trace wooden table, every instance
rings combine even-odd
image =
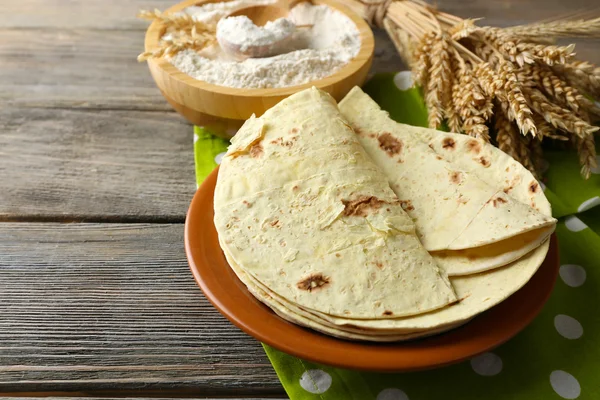
[[[139,9],[165,8],[173,2],[161,0],[1,0],[0,11],[0,395],[216,397],[237,398],[286,396],[259,343],[235,328],[210,305],[197,288],[187,267],[183,246],[183,226],[186,210],[195,190],[191,126],[171,110],[154,85],[145,65],[135,61],[142,48],[145,23],[134,18]],[[484,16],[493,26],[520,23],[592,6],[596,0],[439,0],[442,9],[463,16]],[[386,36],[378,31],[374,71],[393,71],[403,68]],[[580,56],[599,63],[598,46],[586,42],[578,49]]]

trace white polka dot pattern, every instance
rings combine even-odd
[[[583,328],[579,321],[572,317],[562,314],[558,314],[554,319],[554,325],[558,333],[562,336],[567,339],[576,339],[580,338],[583,334]]]
[[[310,393],[317,394],[321,394],[327,391],[330,387],[332,383],[332,377],[326,372],[322,370],[316,369],[311,369],[313,370],[308,370],[303,373],[300,382],[301,387]]]
[[[571,264],[566,264],[561,266],[559,270],[559,274],[564,283],[572,287],[578,287],[582,285],[586,280],[587,275],[585,269],[579,265]]]
[[[214,161],[218,164],[220,164],[222,160],[226,153],[227,152],[222,152],[215,156]]]
[[[470,362],[471,366],[476,373],[483,376],[493,376],[499,374],[501,371],[503,366],[502,359],[497,355],[493,353],[489,352],[473,358]]]
[[[573,232],[578,232],[587,228],[587,226],[578,218],[574,216],[570,216],[565,219],[565,224],[567,228],[568,229]]]
[[[396,388],[388,388],[383,390],[377,395],[376,400],[409,400],[409,398],[404,391],[401,390]]]
[[[574,399],[578,398],[581,392],[580,384],[575,377],[568,373],[564,371],[560,370],[554,370],[550,375],[550,383],[552,387],[557,394],[563,398],[568,399]]]
[[[394,76],[394,82],[397,88],[401,90],[401,91],[405,91],[411,89],[414,85],[411,72],[409,71],[401,71]]]
[[[581,204],[578,208],[578,212],[582,212],[590,209],[598,205],[600,205],[600,197],[596,196],[583,202]]]

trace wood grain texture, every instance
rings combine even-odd
[[[182,222],[195,189],[192,128],[175,113],[167,112],[116,111],[100,110],[77,110],[0,107],[0,220],[32,218],[46,220],[51,218],[94,221],[122,219],[133,221],[174,221]]]
[[[18,107],[86,108],[101,109],[124,109],[170,111],[172,110],[157,89],[150,75],[146,63],[137,63],[136,56],[143,51],[143,31],[114,30],[110,31],[53,29],[49,30],[25,29],[0,29],[0,104]]]
[[[241,393],[247,396],[283,395],[282,389],[259,343],[234,327],[213,308],[195,284],[184,257],[182,225],[132,224],[58,224],[0,223],[0,392],[80,392],[136,390],[151,391],[177,389],[198,395],[235,397]]]
[[[108,29],[127,29],[142,30],[146,27],[145,23],[134,18],[138,10],[158,8],[162,10],[175,4],[177,0],[88,0],[84,2],[75,0],[2,0],[0,4],[0,27],[13,28],[47,28],[72,29],[77,28]],[[442,10],[464,17],[484,17],[487,24],[501,26],[510,23],[521,23],[548,18],[578,10],[589,9],[598,5],[595,0],[531,0],[439,0],[434,2]]]
[[[25,29],[0,29],[0,103],[9,106],[28,108],[42,107],[61,108],[77,108],[168,111],[172,110],[155,85],[146,63],[138,63],[135,58],[143,49],[143,31],[114,30],[101,32],[87,29],[70,30],[58,29],[47,30]],[[384,31],[375,31],[376,41],[375,55],[371,73],[398,70],[400,60]]]

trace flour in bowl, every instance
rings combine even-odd
[[[218,44],[199,51],[185,50],[170,58],[171,63],[180,70],[196,79],[223,86],[238,88],[274,88],[298,85],[326,77],[334,73],[350,61],[358,54],[361,44],[359,32],[352,20],[340,12],[325,5],[314,5],[307,3],[301,3],[292,9],[288,18],[271,22],[270,30],[266,26],[258,30],[242,18],[228,18],[219,22],[229,24],[230,34],[238,29],[240,38],[246,37],[246,45],[262,44],[270,40],[277,39],[277,35],[287,34],[286,29],[295,28],[290,23],[297,25],[310,25],[303,28],[296,27],[278,56],[240,60],[223,51]],[[214,23],[237,9],[256,4],[266,4],[270,2],[243,2],[243,0],[235,0],[222,3],[212,3],[202,6],[191,7],[186,10],[194,19]],[[245,44],[238,41],[241,48]]]

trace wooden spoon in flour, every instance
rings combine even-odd
[[[227,53],[242,58],[247,57],[256,58],[273,56],[281,53],[296,28],[310,27],[311,25],[296,26],[291,20],[287,19],[291,8],[301,0],[279,0],[272,4],[253,6],[240,9],[233,12],[226,17],[220,20],[217,26],[217,39],[220,45]]]

